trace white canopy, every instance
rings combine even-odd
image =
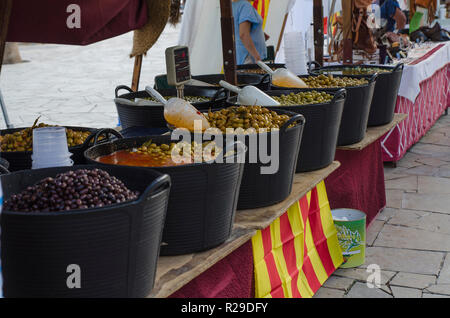
[[[222,72],[223,63],[222,50],[222,44],[220,20],[220,0],[190,0],[186,2],[182,23],[179,44],[188,46],[190,51],[191,67],[192,75],[211,74],[217,74]],[[299,31],[303,33],[304,38],[309,29],[313,19],[313,0],[272,0],[269,5],[269,9],[265,27],[265,31],[270,37],[266,45],[273,45],[276,49],[278,42],[286,12],[290,12],[285,29],[285,33],[290,32]],[[276,62],[284,63],[284,51],[283,42],[281,42],[281,46],[276,58]],[[324,12],[324,16],[328,15],[332,0],[323,0]],[[335,9],[340,11],[341,2],[337,0]]]

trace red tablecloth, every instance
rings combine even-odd
[[[249,241],[222,260],[196,278],[169,297],[173,298],[254,298],[254,274],[252,244],[250,240]]]
[[[7,41],[16,42],[27,42],[50,43],[85,45],[116,36],[142,27],[147,21],[147,6],[145,0],[42,0],[38,1],[22,0],[14,0],[8,30]],[[69,5],[79,5],[81,22],[80,28],[68,28],[67,20],[74,12]]]
[[[367,216],[367,227],[377,215],[386,205],[386,201],[384,177],[384,172],[381,147],[379,139],[361,151],[341,150],[337,150],[335,158],[342,165],[325,180],[330,205],[332,209],[343,208],[353,208],[365,212]]]
[[[414,102],[402,96],[398,96],[395,112],[408,114],[407,119],[403,121],[383,137],[381,141],[383,152],[383,161],[390,162],[394,162],[398,161],[404,156],[408,149],[412,146],[433,126],[436,121],[450,105],[450,64],[447,64],[433,74],[433,76],[421,82],[419,94]]]
[[[172,295],[170,297],[193,298],[247,298],[259,297],[290,298],[311,297],[327,279],[343,262],[342,252],[339,246],[338,237],[332,218],[325,183],[321,181],[316,187],[296,202],[281,216],[264,229],[258,230],[252,239]]]

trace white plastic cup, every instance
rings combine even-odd
[[[38,128],[33,130],[33,150],[32,161],[33,159],[32,169],[36,169],[52,167],[56,167],[69,166],[73,165],[73,161],[70,158],[72,154],[68,150],[66,131],[65,127],[47,127],[43,128]]]

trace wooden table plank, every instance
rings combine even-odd
[[[155,285],[151,293],[148,297],[157,298],[166,298],[187,284],[192,280],[237,249],[250,240],[256,234],[256,230],[245,228],[235,225],[231,237],[223,244],[213,249],[204,252],[175,256],[160,256],[158,261],[156,274]]]
[[[388,124],[382,126],[372,127],[368,127],[365,138],[361,141],[357,143],[351,145],[341,146],[337,147],[338,150],[347,150],[360,151],[368,146],[377,140],[393,128],[402,121],[406,119],[408,115],[406,114],[396,113],[392,122]]]
[[[285,213],[289,207],[305,195],[340,166],[340,162],[334,161],[332,164],[325,168],[315,171],[295,174],[294,178],[292,191],[289,197],[282,202],[271,206],[257,209],[241,210],[237,211],[235,223],[240,226],[250,229],[263,229],[267,227],[275,220]]]

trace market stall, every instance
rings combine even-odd
[[[330,212],[323,180],[340,166],[337,161],[326,168],[308,173],[295,174],[292,194],[285,200],[268,208],[237,211],[235,226],[231,238],[223,245],[202,253],[159,258],[156,283],[150,297],[223,298],[267,297],[270,293],[274,297],[311,297],[326,279],[342,262],[342,255],[333,247],[337,242],[336,232],[331,224]],[[298,283],[299,292],[292,294],[297,286],[290,286],[291,279]],[[307,224],[304,236],[303,227],[299,227],[295,222]],[[318,193],[321,200],[314,203],[314,197]],[[303,214],[303,221],[297,218]],[[318,282],[311,277],[319,278]]]
[[[383,165],[383,151],[391,147],[387,138],[409,120],[419,120],[415,110],[394,109],[398,86],[390,83],[398,81],[402,99],[431,94],[428,87],[448,84],[450,65],[441,66],[436,59],[449,55],[449,45],[438,46],[425,60],[405,65],[405,74],[417,84],[413,88],[399,83],[404,68],[345,65],[337,69],[319,68],[306,75],[297,76],[279,64],[242,66],[237,74],[231,1],[221,0],[223,74],[207,74],[191,79],[188,47],[174,47],[167,50],[168,70],[155,85],[138,92],[140,62],[156,36],[152,34],[132,54],[136,59],[132,87],[118,86],[115,92],[115,102],[122,127],[115,129],[93,130],[81,127],[50,127],[37,121],[33,127],[0,133],[1,155],[12,162],[1,166],[18,172],[1,175],[6,200],[2,220],[2,260],[6,297],[59,295],[65,297],[244,298],[250,297],[311,298],[337,268],[345,262],[331,211],[337,208],[354,208],[365,212],[368,226],[386,204]],[[85,289],[67,288],[64,274],[72,256],[86,272]],[[323,57],[323,25],[321,1],[313,1],[316,38],[315,57]],[[93,33],[81,34],[88,37],[68,41],[65,33],[47,41],[58,42],[60,36],[68,43],[86,44],[114,34]],[[269,5],[275,2],[259,0],[253,3],[269,25],[279,32],[283,27],[271,25]],[[439,108],[436,115],[448,106],[448,89],[437,96]],[[124,15],[139,16],[141,3],[133,2],[132,10]],[[59,133],[60,154],[53,146],[57,143],[45,133]],[[283,9],[272,11],[283,16],[291,1],[283,1]],[[74,152],[75,167],[70,167],[68,150]],[[426,84],[420,80],[422,74],[428,74],[433,82]],[[64,168],[55,168],[59,156],[64,157]],[[189,141],[176,139],[183,134],[176,128],[182,128]],[[240,78],[258,80],[243,83]],[[425,119],[430,125],[437,119]]]
[[[408,114],[408,118],[397,126],[382,138],[383,160],[386,162],[398,162],[412,146],[432,127],[435,122],[450,106],[450,43],[441,43],[425,44],[421,47],[412,50],[405,65],[402,79],[398,94],[396,105],[396,112]]]

